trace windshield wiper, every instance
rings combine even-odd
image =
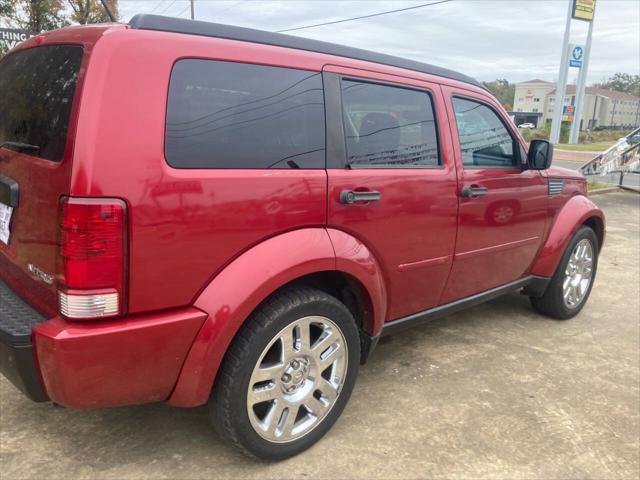
[[[40,146],[14,141],[5,141],[0,144],[0,148],[7,147],[18,150],[27,150],[36,151],[40,150]]]

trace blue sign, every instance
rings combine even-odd
[[[572,50],[570,59],[569,64],[570,67],[574,67],[581,68],[584,54],[584,50],[582,46],[575,45]]]

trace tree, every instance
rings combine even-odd
[[[38,33],[63,27],[69,24],[64,15],[62,0],[22,0],[13,3],[19,3],[24,14],[24,18],[18,18],[18,22],[22,28],[28,30],[32,33]]]
[[[71,15],[71,20],[80,24],[111,22],[110,18],[103,6],[100,0],[67,0],[73,11]],[[106,3],[116,19],[118,18],[118,0],[106,0]]]
[[[14,0],[0,0],[0,16],[7,18],[11,18],[14,15],[15,11],[15,4]]]
[[[640,75],[633,75],[626,73],[618,72],[608,79],[594,85],[596,87],[628,93],[633,95],[640,96]]]
[[[499,79],[489,82],[483,82],[484,86],[496,97],[506,110],[512,110],[512,104],[515,94],[515,84],[511,84],[505,79]]]

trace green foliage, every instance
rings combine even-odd
[[[71,15],[71,19],[74,23],[85,24],[111,22],[111,20],[106,11],[99,0],[67,0],[73,11]],[[117,19],[118,17],[118,0],[107,0],[106,2],[110,10]]]
[[[69,25],[69,23],[65,16],[62,0],[18,0],[16,3],[20,6],[23,13],[21,16],[16,16],[15,21],[19,27],[34,33],[38,33],[63,27]]]
[[[5,17],[11,17],[15,12],[15,1],[13,0],[0,0],[0,16]]]
[[[505,108],[507,110],[511,110],[513,101],[515,96],[515,84],[511,84],[505,79],[499,79],[489,82],[483,82],[484,86],[492,93]]]
[[[111,21],[99,0],[0,0],[0,16],[4,17],[11,28],[20,28],[35,33],[52,30],[73,24],[81,24],[105,22]],[[107,0],[107,3],[117,19],[118,13],[118,0]]]
[[[640,96],[640,75],[634,75],[618,72],[608,79],[602,82],[595,84],[596,87],[608,89]]]
[[[547,122],[539,128],[534,130],[525,129],[521,131],[525,140],[529,141],[535,139],[539,139],[548,140],[550,136],[551,122]],[[570,130],[570,124],[565,122],[561,126],[560,139],[560,143],[567,143],[569,138]]]

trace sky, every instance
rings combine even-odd
[[[355,21],[299,30],[291,34],[397,55],[456,70],[482,80],[505,78],[511,81],[524,81],[535,78],[553,81],[557,78],[569,0],[453,0],[447,3]],[[428,3],[436,0],[354,0],[279,0],[195,0],[196,19],[263,29],[271,31],[343,19]],[[640,0],[597,0],[592,51],[587,82],[593,83],[618,72],[640,75]],[[135,13],[151,13],[189,18],[189,0],[119,0],[121,20],[128,21]],[[572,43],[585,44],[588,22],[572,21]],[[574,81],[579,71],[571,68],[569,80]]]

